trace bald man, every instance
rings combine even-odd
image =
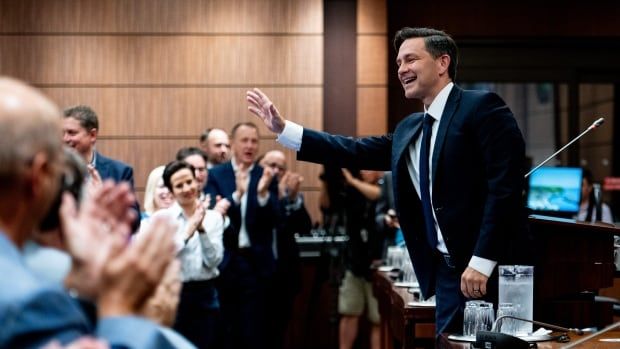
[[[270,322],[268,330],[269,347],[274,349],[283,348],[286,329],[292,313],[294,300],[301,287],[301,264],[298,247],[295,238],[295,234],[306,235],[310,233],[312,223],[300,192],[300,188],[303,178],[300,174],[287,170],[286,156],[282,151],[276,150],[267,151],[259,163],[264,168],[271,168],[278,181],[279,202],[280,218],[276,226],[274,240],[274,254],[276,261],[276,268],[269,292],[269,308],[275,320]]]
[[[205,130],[205,132],[200,136],[200,148],[206,153],[208,158],[207,163],[207,168],[209,169],[217,165],[222,164],[230,160],[231,152],[230,140],[228,135],[224,130],[216,128]]]
[[[21,249],[48,215],[59,209],[53,205],[61,194],[61,175],[63,171],[63,157],[61,137],[61,114],[55,105],[38,91],[16,80],[0,77],[0,276],[0,348],[38,348],[53,341],[61,345],[79,341],[83,335],[96,336],[113,346],[128,348],[172,348],[152,322],[136,316],[161,279],[162,274],[174,257],[174,247],[171,237],[175,227],[163,220],[161,229],[151,229],[149,237],[127,245],[131,219],[130,206],[134,199],[127,184],[117,185],[107,182],[82,201],[78,212],[74,200],[67,194],[63,195],[60,215],[64,245],[74,260],[74,268],[89,266],[88,270],[98,270],[96,280],[98,293],[94,295],[98,308],[98,321],[94,329],[74,300],[60,287],[38,279],[25,265]],[[85,246],[92,247],[94,242],[97,247],[86,250]]]

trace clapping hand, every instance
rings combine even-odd
[[[259,180],[257,188],[258,194],[261,197],[265,197],[267,194],[272,181],[275,176],[274,175],[274,170],[270,167],[265,167],[263,170],[263,174]]]
[[[82,297],[91,298],[96,298],[99,289],[102,269],[112,254],[116,253],[124,247],[131,231],[130,227],[135,214],[130,208],[135,199],[128,184],[121,184],[117,185],[110,181],[105,181],[84,198],[79,212],[74,198],[68,193],[64,193],[60,212],[61,230],[66,249],[73,259],[72,269],[66,280],[67,286],[76,290]]]

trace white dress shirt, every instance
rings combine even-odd
[[[192,281],[202,281],[212,279],[219,275],[219,271],[217,267],[223,258],[223,237],[224,221],[221,214],[213,210],[206,210],[202,225],[206,232],[200,234],[197,230],[185,243],[185,233],[187,228],[188,220],[179,204],[176,201],[171,207],[155,212],[152,216],[161,215],[165,215],[169,217],[178,224],[178,228],[175,233],[174,240],[178,257],[181,262],[181,279],[183,282]]]
[[[448,97],[454,85],[451,81],[439,93],[427,109],[425,105],[425,112],[432,116],[435,120],[432,126],[431,145],[429,153],[429,174],[431,177],[429,183],[432,183],[432,160],[435,142],[441,119]],[[298,151],[301,147],[303,132],[303,127],[287,120],[282,133],[278,135],[277,141],[284,146]],[[419,196],[420,196],[419,179],[419,162],[422,134],[420,133],[419,137],[409,147],[409,155],[407,158],[407,165],[411,180]],[[490,276],[497,262],[476,256],[472,256],[469,266],[487,276]],[[449,254],[433,209],[433,213],[437,235],[437,249],[444,254]],[[432,205],[432,184],[430,189],[431,203]]]
[[[255,165],[253,163],[247,170],[248,175],[246,179],[246,190],[243,195],[239,198],[234,191],[232,197],[235,205],[240,205],[241,217],[241,224],[238,237],[238,248],[246,248],[251,246],[251,242],[248,234],[245,220],[247,208],[247,195],[251,172]],[[264,198],[257,194],[257,199],[259,206],[264,207],[267,203],[270,196],[268,191]],[[235,158],[231,158],[231,164],[236,175],[238,169],[238,165],[236,162]]]

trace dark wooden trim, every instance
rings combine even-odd
[[[324,0],[324,105],[323,122],[324,130],[331,133],[352,136],[356,135],[357,95],[356,84],[357,64],[357,47],[356,43],[357,35],[357,0]]]

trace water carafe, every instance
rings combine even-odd
[[[533,320],[533,296],[534,266],[510,265],[499,266],[499,303],[512,303],[515,309],[516,316],[524,319]],[[520,336],[524,336],[532,333],[533,329],[532,323],[521,321],[514,321],[516,335]]]

